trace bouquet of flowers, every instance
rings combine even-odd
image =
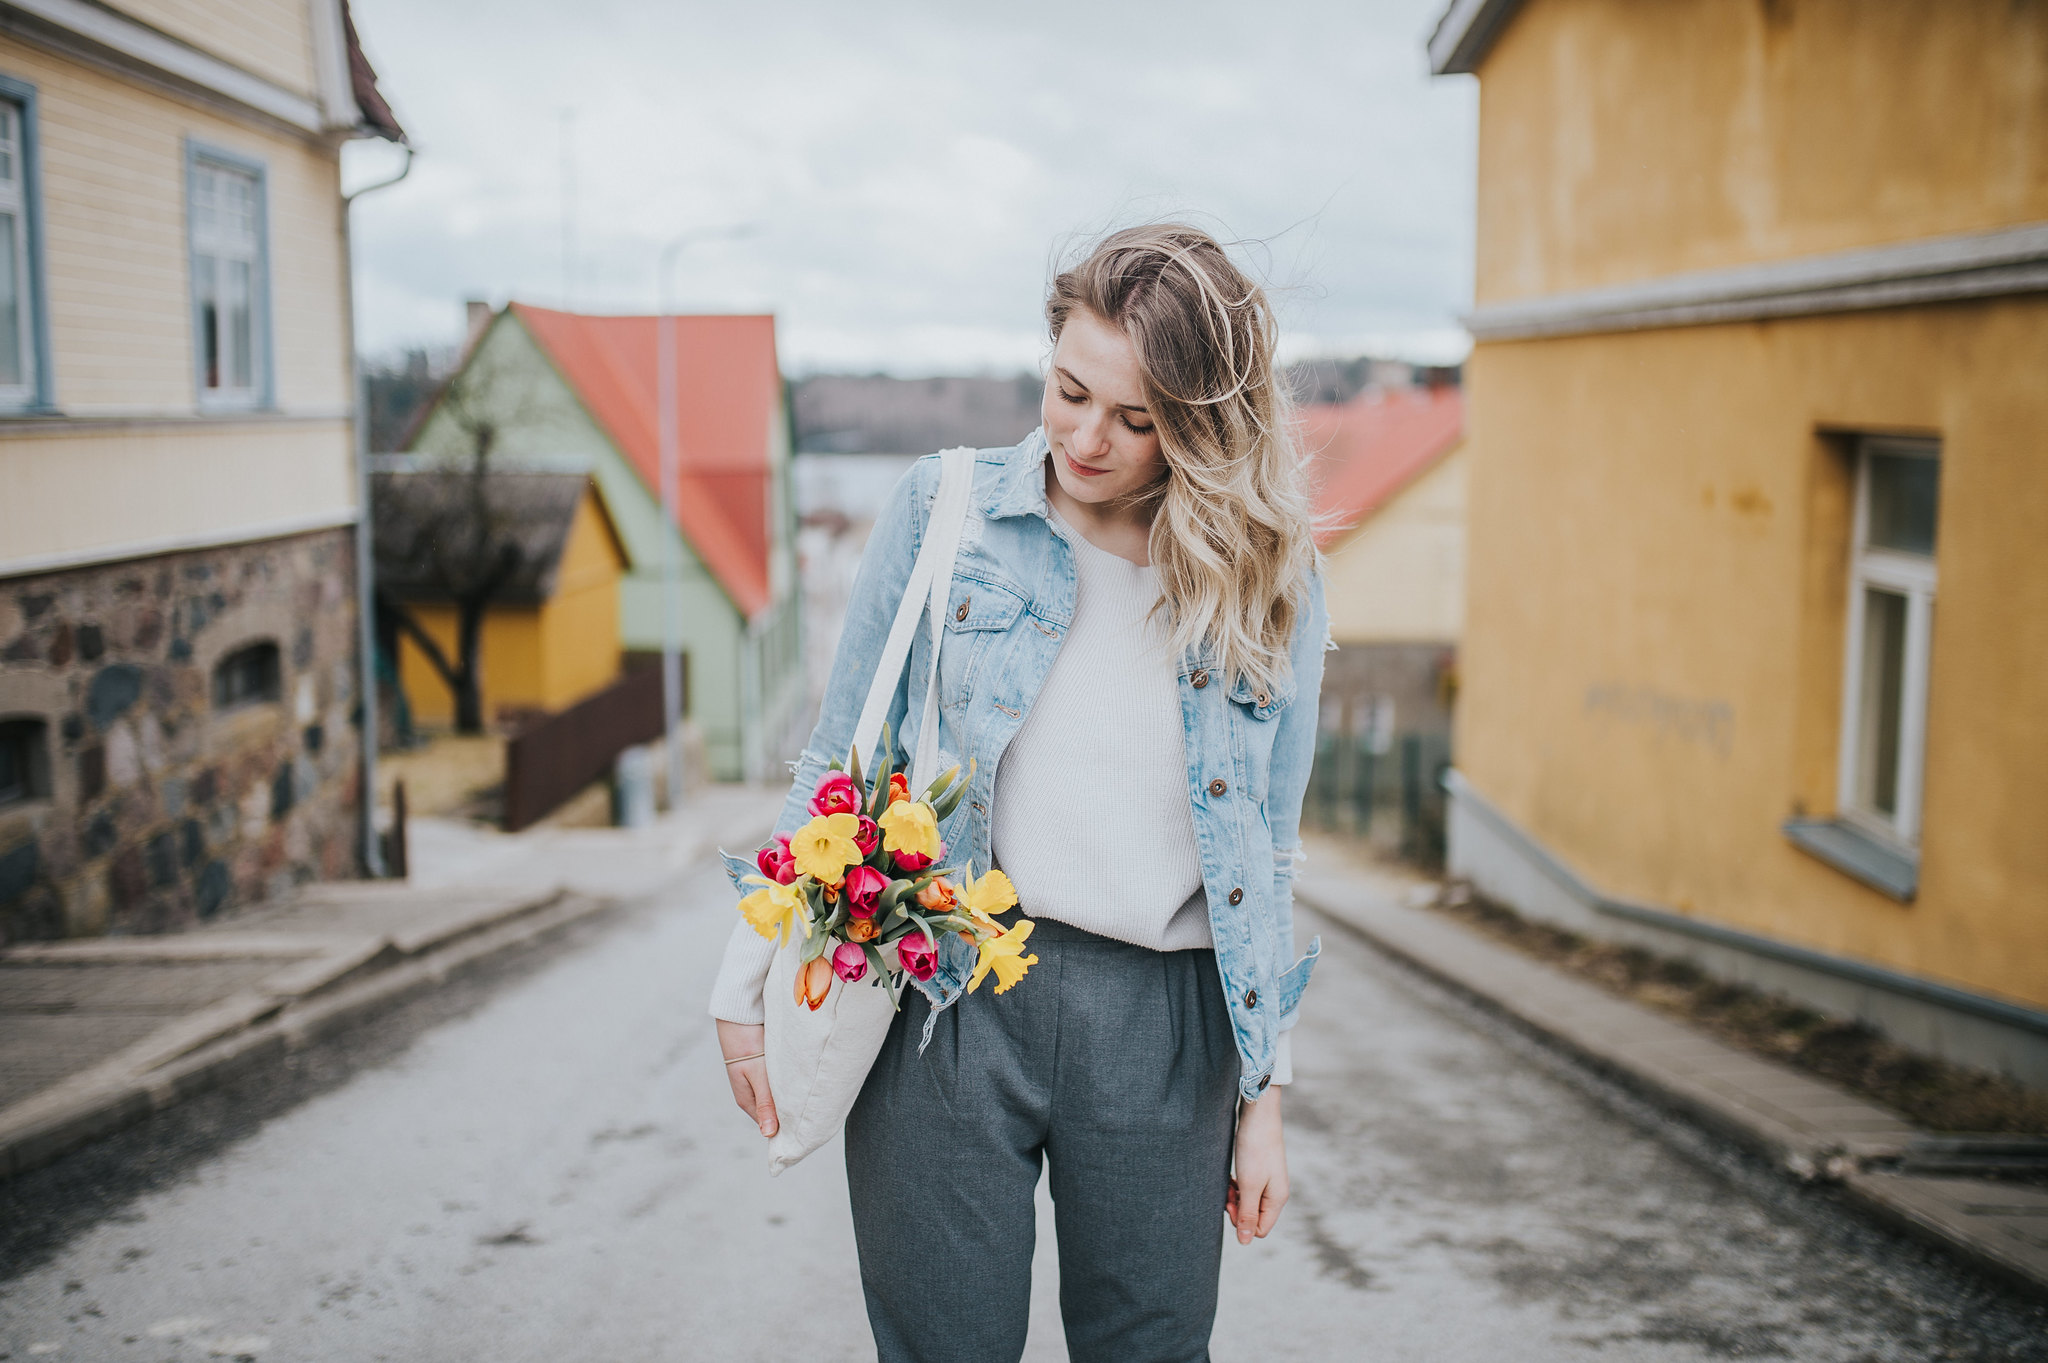
[[[946,852],[937,825],[956,809],[968,786],[957,766],[938,776],[919,796],[911,796],[908,777],[885,760],[865,784],[855,750],[844,767],[836,763],[822,775],[809,804],[810,821],[758,850],[754,861],[761,874],[742,877],[741,886],[756,886],[737,906],[759,935],[787,946],[793,932],[801,934],[801,964],[795,974],[794,1001],[815,1011],[824,1003],[835,977],[851,986],[865,979],[886,988],[896,1004],[908,979],[929,980],[936,970],[939,933],[956,932],[979,952],[967,989],[971,993],[993,971],[998,995],[1019,981],[1039,958],[1022,954],[1034,923],[1021,919],[1006,929],[993,917],[1018,903],[1014,888],[1004,872],[940,867]],[[878,750],[891,751],[886,726]]]

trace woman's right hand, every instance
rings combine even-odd
[[[765,1026],[747,1025],[720,1019],[715,1023],[723,1058],[754,1057],[725,1066],[736,1104],[756,1123],[763,1137],[773,1137],[778,1129],[778,1120],[769,1087],[766,1063],[761,1054],[765,1048]]]

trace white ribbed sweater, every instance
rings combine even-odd
[[[1055,516],[1054,523],[1073,547],[1077,584],[1074,618],[1028,715],[1000,759],[991,814],[992,856],[1015,884],[1023,911],[1158,951],[1212,946],[1191,805],[1175,661],[1151,612],[1161,593],[1154,571],[1099,548]]]

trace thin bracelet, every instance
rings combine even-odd
[[[725,1060],[724,1063],[728,1067],[734,1064],[746,1061],[765,1057],[765,1051]]]

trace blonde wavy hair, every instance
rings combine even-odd
[[[1055,275],[1045,304],[1048,326],[1055,345],[1068,319],[1082,308],[1129,336],[1138,357],[1148,409],[1158,430],[1167,474],[1130,498],[1152,512],[1148,552],[1161,584],[1163,609],[1176,653],[1206,643],[1226,676],[1241,676],[1262,694],[1291,673],[1290,642],[1307,603],[1306,587],[1317,558],[1289,396],[1275,371],[1276,325],[1264,291],[1233,263],[1212,235],[1184,223],[1161,223],[1122,229],[1099,241],[1080,263]]]

